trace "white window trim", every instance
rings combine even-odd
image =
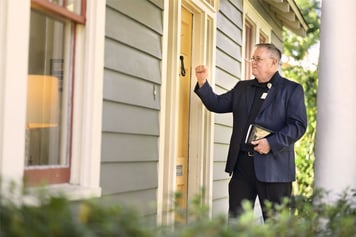
[[[102,98],[104,58],[105,10],[105,1],[87,0],[86,17],[87,21],[85,26],[78,26],[76,38],[76,50],[73,122],[72,139],[72,158],[70,183],[64,184],[50,185],[46,188],[49,192],[60,193],[67,196],[72,200],[101,196],[100,177],[101,137]],[[28,66],[29,25],[30,15],[30,0],[7,0],[1,1],[0,50],[1,74],[0,91],[0,173],[1,179],[14,181],[21,186],[24,173],[26,97]]]
[[[243,3],[244,8],[243,23],[244,27],[242,28],[245,29],[246,21],[247,18],[255,27],[254,30],[254,42],[252,43],[256,44],[259,43],[259,36],[261,31],[268,39],[266,41],[271,42],[272,27],[258,12],[251,4],[249,0],[244,0]],[[244,35],[243,33],[243,47],[245,47],[246,43],[245,33]],[[242,74],[242,78],[245,78],[245,72],[243,69]],[[243,58],[246,58],[245,52],[245,48],[243,51]],[[241,61],[243,62],[242,68],[245,68],[245,60]]]
[[[101,136],[103,88],[104,71],[104,46],[105,24],[105,2],[93,0],[87,0],[86,18],[87,20],[85,27],[81,26],[77,27],[76,52],[76,68],[75,75],[76,79],[74,89],[74,111],[72,137],[72,154],[71,175],[70,184],[79,186],[84,191],[78,193],[79,196],[85,192],[89,195],[101,196],[100,179]],[[67,185],[63,185],[63,189],[68,191],[73,194],[72,187],[68,187]],[[91,192],[88,192],[88,187]]]

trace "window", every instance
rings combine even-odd
[[[40,9],[63,17],[71,20],[78,23],[84,24],[85,22],[86,4],[86,0],[31,0],[31,4],[32,8]]]
[[[31,186],[43,183],[50,184],[68,182],[70,177],[71,153],[72,104],[73,92],[75,56],[75,35],[77,23],[84,23],[84,14],[85,0],[31,0],[29,56],[28,67],[26,129],[25,154],[25,181]]]
[[[264,34],[261,30],[259,37],[259,43],[267,43],[268,42],[268,38],[266,34]]]
[[[243,37],[244,41],[244,58],[247,59],[251,58],[254,48],[255,44],[260,43],[266,43],[270,42],[271,36],[272,27],[266,21],[256,10],[251,4],[249,0],[244,0],[244,13],[245,11],[244,20],[244,33]],[[247,80],[253,78],[252,72],[251,65],[248,60],[244,60],[243,65],[244,65],[243,78]]]
[[[254,45],[253,42],[254,34],[253,34],[255,26],[254,28],[253,24],[250,21],[246,20],[245,25],[245,58],[248,59],[252,57],[252,50]],[[249,64],[246,60],[245,63],[245,71],[244,69],[245,75],[245,79],[251,79],[252,74],[251,76],[252,71],[250,63]]]

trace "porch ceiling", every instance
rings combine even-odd
[[[276,18],[281,21],[282,25],[284,26],[296,34],[301,36],[305,36],[307,31],[308,27],[299,9],[294,0],[262,0],[267,3],[269,7],[269,9]]]

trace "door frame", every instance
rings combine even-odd
[[[180,53],[180,39],[181,7],[183,6],[193,14],[192,57],[191,100],[190,125],[190,139],[188,169],[188,200],[201,192],[201,188],[204,187],[205,191],[203,202],[210,207],[212,206],[212,186],[213,164],[213,136],[214,116],[204,108],[200,100],[193,91],[196,82],[194,72],[195,65],[202,64],[208,65],[209,69],[209,81],[214,85],[215,66],[216,30],[216,14],[218,7],[216,3],[214,8],[208,4],[205,0],[178,0],[176,1],[164,0],[164,18],[162,48],[163,50],[162,69],[161,102],[159,152],[159,170],[157,210],[157,221],[161,224],[174,223],[174,199],[173,199],[176,188],[176,160],[177,122],[178,98],[177,93],[178,89],[180,63],[179,59]]]

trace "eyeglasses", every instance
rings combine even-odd
[[[274,59],[272,58],[262,58],[258,57],[254,58],[256,57],[250,57],[252,58],[245,60],[252,63],[254,63],[252,62],[259,63],[264,60],[267,59]]]

